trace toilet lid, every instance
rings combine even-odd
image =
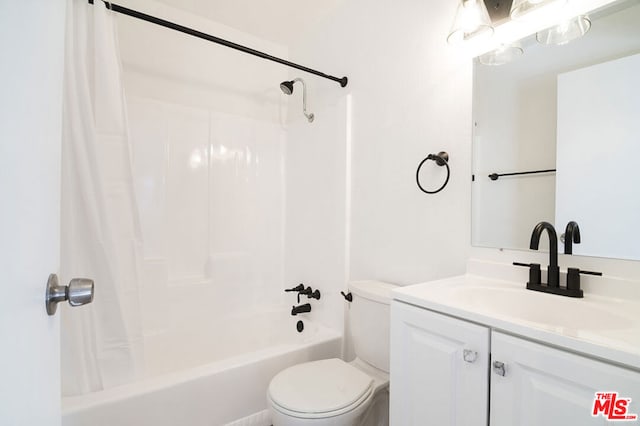
[[[323,413],[340,410],[358,401],[365,393],[369,392],[373,384],[373,379],[369,376],[351,365],[339,359],[328,359],[295,365],[282,371],[273,378],[269,387],[269,395],[273,402],[286,409],[302,413]]]

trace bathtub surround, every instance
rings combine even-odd
[[[74,395],[101,390],[131,381],[136,377],[136,351],[140,350],[141,336],[137,284],[141,258],[140,246],[141,237],[133,184],[125,102],[121,77],[117,36],[112,14],[104,8],[94,8],[81,1],[69,1],[67,5],[67,25],[62,158],[61,257],[62,282],[74,276],[91,277],[95,282],[95,302],[77,311],[62,310],[62,381],[63,395]]]

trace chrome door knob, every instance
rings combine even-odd
[[[47,283],[45,302],[48,315],[54,315],[57,309],[57,303],[67,300],[71,306],[76,307],[93,302],[94,292],[94,284],[93,280],[85,278],[76,278],[71,280],[68,286],[59,286],[57,274],[50,274]]]
[[[93,280],[85,278],[73,278],[70,282],[67,288],[67,296],[69,304],[74,307],[90,303],[93,301],[94,291],[94,284]]]

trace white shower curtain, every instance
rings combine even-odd
[[[67,0],[66,58],[63,126],[61,256],[61,277],[65,282],[74,277],[87,277],[95,280],[95,298],[93,303],[79,308],[62,310],[62,371],[63,395],[70,396],[103,389],[134,380],[137,374],[136,361],[142,354],[142,347],[138,287],[141,258],[140,231],[134,192],[125,103],[114,16],[99,0],[92,6],[85,0]]]

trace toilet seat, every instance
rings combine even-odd
[[[337,416],[353,411],[371,399],[374,391],[374,382],[373,378],[349,364],[339,359],[335,358],[301,364],[285,369],[272,379],[268,392],[268,397],[273,408],[286,415],[301,418],[325,418]]]

